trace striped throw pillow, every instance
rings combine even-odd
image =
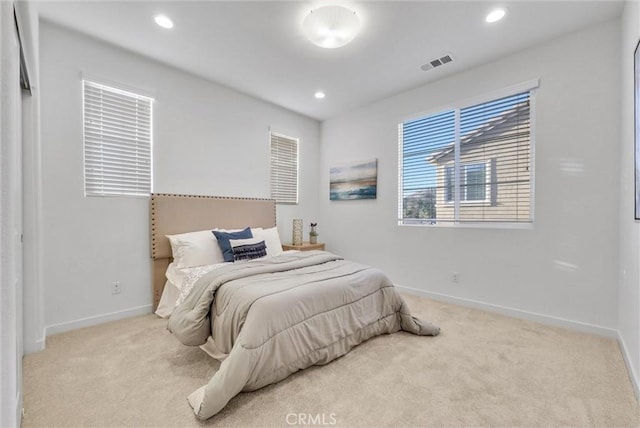
[[[233,252],[234,261],[249,260],[267,256],[265,240],[251,239],[230,240],[230,242]]]

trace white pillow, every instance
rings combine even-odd
[[[252,229],[253,237],[265,241],[267,253],[268,256],[275,256],[283,252],[281,243],[278,232],[277,227],[272,227],[274,228],[257,230],[258,229]]]
[[[189,267],[193,267],[225,262],[216,239],[211,230],[200,231],[174,235],[167,235],[171,244],[175,267],[179,269]]]

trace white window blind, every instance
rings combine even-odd
[[[149,196],[151,189],[152,107],[153,99],[100,84],[83,80],[84,107],[84,150],[85,196]]]
[[[401,123],[399,127],[399,224],[523,223],[532,223],[532,175],[531,90],[477,104],[453,109]]]
[[[298,147],[299,139],[272,132],[270,133],[271,157],[271,196],[277,203],[288,204],[298,204]]]

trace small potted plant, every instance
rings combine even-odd
[[[317,223],[313,223],[313,221],[310,225],[309,240],[310,244],[315,244],[317,243],[317,239],[318,233],[316,229],[317,225]]]

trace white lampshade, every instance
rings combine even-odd
[[[354,11],[342,6],[334,5],[329,6],[323,6],[311,11],[306,17],[303,22],[303,29],[308,39],[316,45],[325,48],[338,48],[347,44],[353,40],[360,30],[360,20]]]

